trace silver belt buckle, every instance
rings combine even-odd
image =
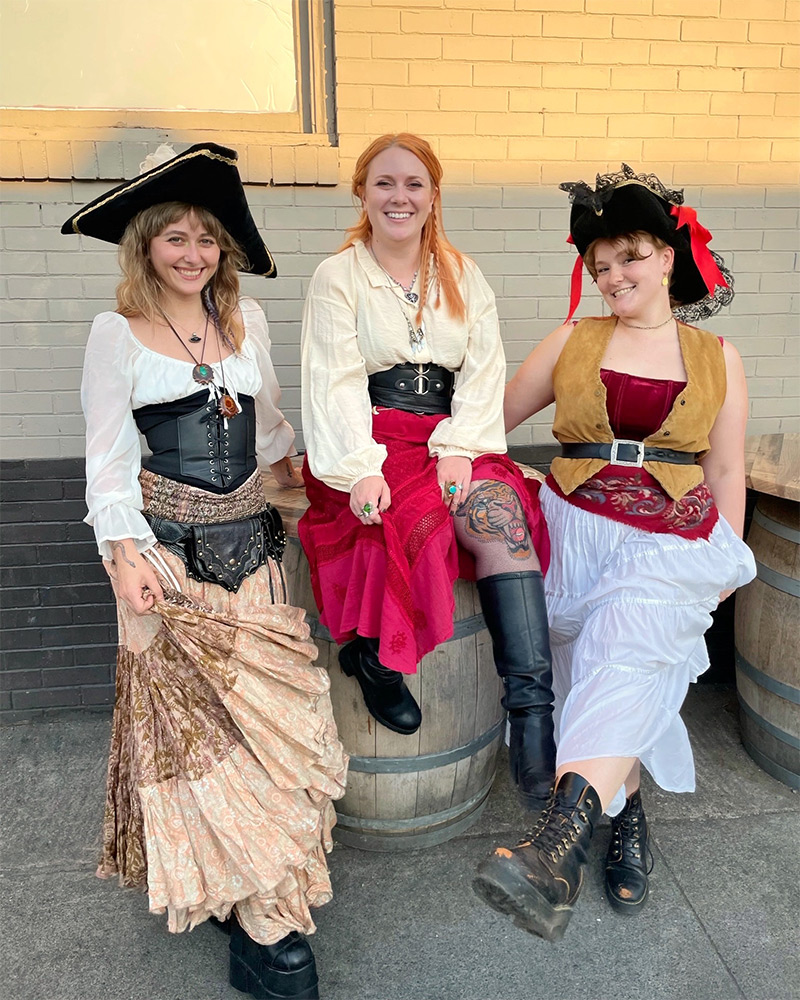
[[[426,395],[429,391],[429,383],[430,381],[427,375],[428,369],[421,363],[417,365],[417,373],[414,378],[414,393],[418,395]]]
[[[643,441],[614,438],[611,444],[610,464],[625,467],[635,467],[640,468],[643,466],[645,446]],[[634,461],[625,461],[617,458],[618,447],[621,445],[629,445],[634,446],[637,450],[637,459]]]

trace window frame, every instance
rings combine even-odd
[[[334,0],[293,0],[295,51],[297,71],[297,111],[288,113],[187,111],[30,108],[3,108],[2,113],[5,138],[0,145],[0,177],[4,179],[126,179],[137,174],[133,165],[143,144],[150,148],[162,142],[189,143],[205,139],[252,153],[251,159],[260,164],[258,180],[264,182],[264,147],[312,147],[320,151],[338,146],[335,112]]]

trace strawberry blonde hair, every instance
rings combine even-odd
[[[466,316],[466,307],[457,283],[463,272],[465,257],[447,240],[442,221],[441,191],[440,187],[443,174],[442,166],[429,143],[424,139],[411,133],[384,134],[371,143],[358,158],[353,176],[351,189],[354,196],[361,199],[366,183],[370,163],[380,153],[392,147],[398,147],[409,151],[420,160],[429,173],[434,191],[433,206],[421,232],[420,299],[416,320],[418,325],[422,319],[422,311],[426,302],[432,257],[437,286],[435,307],[440,307],[442,294],[452,317],[463,320]],[[358,240],[368,244],[372,234],[372,226],[363,205],[358,223],[346,230],[346,239],[339,252],[349,248]]]

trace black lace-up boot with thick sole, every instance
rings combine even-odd
[[[556,751],[554,737],[551,653],[542,574],[537,571],[503,573],[482,578],[477,583],[483,614],[492,639],[495,666],[506,687],[502,705],[508,711],[510,732],[509,753],[511,775],[525,809],[537,813],[544,808],[551,793],[555,774]]]
[[[517,926],[550,942],[560,941],[564,934],[583,883],[583,872],[593,831],[602,813],[599,797],[592,786],[578,774],[570,771],[562,777],[549,804],[540,816],[533,831],[514,848],[498,847],[492,856],[480,865],[473,887],[476,893],[494,909],[511,917]]]
[[[633,915],[640,912],[646,901],[649,893],[648,876],[653,867],[648,845],[648,828],[639,789],[628,798],[622,811],[611,820],[612,834],[606,860],[605,875],[605,886],[608,899],[613,908],[621,913]]]
[[[410,735],[417,731],[422,721],[421,711],[416,701],[404,682],[403,674],[383,666],[378,659],[378,638],[358,637],[339,650],[339,659],[342,671],[348,676],[354,676],[360,685],[366,706],[371,715],[383,726],[401,735]]]
[[[304,936],[294,930],[274,945],[260,945],[251,939],[237,921],[231,920],[230,959],[230,984],[236,989],[251,996],[257,1000],[319,1000],[318,979],[314,957],[310,946]]]

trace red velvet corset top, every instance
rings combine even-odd
[[[718,518],[717,510],[707,485],[703,482],[676,502],[671,499],[652,476],[642,468],[619,467],[609,464],[566,497],[551,475],[546,482],[559,496],[578,507],[647,531],[662,533],[678,533],[687,538],[707,538]],[[648,378],[601,368],[600,376],[606,389],[608,417],[615,437],[632,440],[642,440],[656,432],[669,414],[677,398],[686,386],[684,381]]]

